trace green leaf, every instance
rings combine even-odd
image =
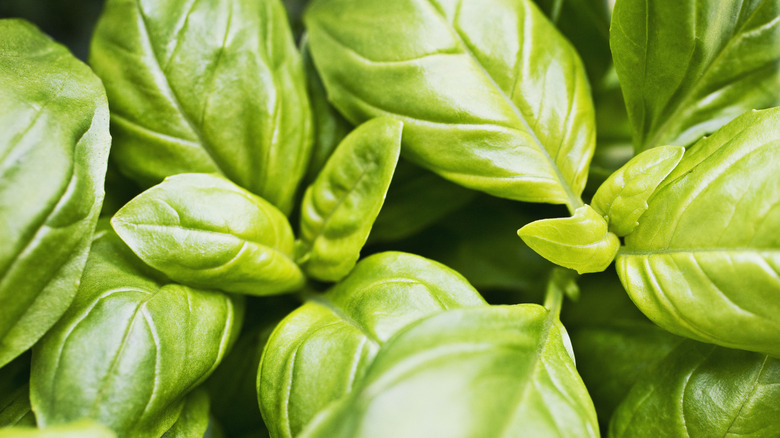
[[[204,389],[196,389],[186,397],[181,413],[175,424],[166,432],[162,436],[162,438],[203,438],[209,424],[209,414],[210,402],[208,394]]]
[[[582,204],[579,197],[585,184],[588,164],[593,153],[595,132],[593,106],[586,77],[577,53],[530,0],[513,1],[499,0],[471,1],[441,0],[321,0],[313,3],[305,16],[312,55],[333,103],[352,123],[387,114],[404,120],[404,157],[457,183],[501,197],[526,201],[566,204],[572,212]]]
[[[612,57],[609,45],[609,28],[612,11],[609,2],[605,0],[534,0],[539,7],[573,45],[582,58],[591,83],[599,82],[612,64]]]
[[[314,66],[308,46],[308,40],[305,34],[301,43],[301,53],[305,72],[308,95],[311,103],[314,137],[310,160],[306,176],[306,180],[310,182],[314,180],[322,169],[330,156],[341,141],[354,128],[328,101],[326,91],[319,75]]]
[[[780,429],[780,405],[776,402],[780,396],[780,360],[754,353],[728,349],[688,341],[681,344],[651,373],[647,373],[634,387],[615,412],[609,428],[610,437],[655,437],[662,436],[713,437],[775,437]]]
[[[526,225],[518,230],[518,234],[527,245],[548,260],[561,266],[576,270],[579,274],[604,271],[613,260],[621,243],[617,236],[608,230],[607,222],[591,206],[585,205],[575,210],[573,217],[564,218],[542,219]]]
[[[359,126],[341,142],[311,186],[306,190],[301,207],[299,262],[306,273],[321,281],[337,281],[347,275],[359,258],[360,251],[367,239],[374,221],[379,213],[391,181],[400,152],[402,122],[389,118],[378,118]]]
[[[373,226],[368,240],[369,244],[395,241],[412,236],[442,219],[451,213],[463,207],[473,200],[477,192],[467,189],[443,179],[437,175],[410,163],[405,160],[399,160],[385,201]]]
[[[420,437],[533,436],[598,437],[598,425],[593,405],[575,367],[566,332],[553,313],[537,304],[515,305],[453,310],[429,317],[399,333],[385,345],[350,395],[333,405],[316,419],[300,436],[309,438],[316,437]]]
[[[33,350],[30,402],[41,427],[64,424],[84,417],[98,421],[123,436],[144,437],[159,437],[175,423],[183,408],[183,397],[207,377],[217,366],[237,334],[243,311],[242,302],[221,293],[202,291],[171,283],[153,272],[131,253],[107,226],[98,231],[76,299],[66,314]]]
[[[112,131],[114,138],[112,155],[122,171],[145,187],[159,183],[166,176],[189,172],[220,173],[287,212],[291,210],[298,185],[306,170],[311,144],[311,120],[301,61],[291,36],[284,9],[278,0],[233,1],[153,0],[109,0],[96,27],[90,54],[90,63],[105,84],[111,106]]]
[[[615,409],[626,396],[635,382],[652,371],[658,363],[685,339],[671,334],[649,322],[638,310],[627,296],[618,278],[612,272],[608,272],[580,277],[578,284],[582,290],[580,298],[575,304],[563,306],[561,318],[569,333],[577,361],[577,368],[593,400],[600,422],[604,431]]]
[[[0,153],[0,331],[0,368],[32,346],[62,315],[73,300],[87,257],[89,246],[103,199],[103,185],[111,139],[108,128],[108,107],[102,84],[88,67],[72,56],[65,47],[55,43],[32,25],[20,20],[0,20]]]
[[[624,236],[629,234],[637,227],[639,218],[647,210],[647,201],[662,182],[677,165],[683,157],[684,148],[677,146],[662,146],[640,153],[614,173],[599,187],[592,200],[592,207],[608,221],[610,231],[619,236]]]
[[[31,410],[29,399],[30,354],[24,354],[11,362],[0,369],[0,428],[16,426],[35,426],[36,424],[34,415]]]
[[[81,420],[64,425],[40,429],[33,427],[18,427],[4,428],[0,429],[0,438],[115,438],[118,436],[110,430],[99,424],[89,420]]]
[[[673,333],[724,346],[780,355],[780,302],[776,299],[780,292],[780,178],[776,168],[780,155],[780,108],[747,113],[688,150],[680,163],[651,198],[636,230],[625,238],[626,247],[617,256],[616,266],[622,282],[634,302],[654,322]]]
[[[656,146],[670,144],[685,146],[714,131],[745,111],[780,105],[780,20],[780,5],[775,1],[751,0],[738,2],[713,0],[686,1],[664,0],[649,2],[642,0],[617,0],[611,27],[610,43],[634,132],[634,146],[639,152]]]
[[[294,236],[287,218],[273,205],[219,176],[206,174],[181,174],[170,177],[132,200],[116,213],[111,222],[115,230],[130,248],[146,263],[182,284],[252,295],[267,295],[297,290],[304,282],[303,274],[293,260]]]
[[[486,305],[484,301],[462,276],[442,265],[418,256],[395,252],[385,252],[368,257],[360,261],[350,275],[324,295],[311,295],[308,302],[285,318],[276,329],[266,345],[257,382],[261,410],[273,437],[295,437],[313,417],[330,403],[342,397],[352,389],[383,344],[405,326],[426,316],[452,308]]]

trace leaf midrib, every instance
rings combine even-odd
[[[664,134],[669,126],[685,118],[680,114],[688,108],[683,104],[688,102],[700,89],[706,78],[715,65],[718,65],[721,60],[729,50],[733,43],[741,37],[746,26],[763,6],[765,2],[763,2],[754,9],[732,36],[717,54],[705,67],[695,80],[693,86],[684,91],[681,98],[677,99],[675,103],[671,104],[671,99],[664,107],[663,113],[669,113],[668,117],[656,128],[653,136],[642,144],[642,150],[646,150],[659,145],[658,141],[664,138]],[[666,110],[672,109],[670,113]]]
[[[464,53],[480,70],[490,83],[498,92],[522,124],[525,131],[530,135],[538,149],[542,154],[553,171],[567,198],[566,206],[572,214],[579,207],[583,205],[583,203],[579,196],[575,195],[569,183],[564,177],[560,169],[551,155],[528,122],[526,118],[514,103],[480,62],[476,55],[461,35],[459,30],[455,25],[450,23],[439,9],[428,0],[423,0],[422,3],[426,4],[434,11],[434,15],[443,23],[445,27],[451,30],[453,36]],[[460,16],[462,0],[456,5],[456,18]],[[526,15],[532,13],[531,9],[524,5]]]

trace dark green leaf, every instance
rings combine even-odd
[[[687,145],[712,132],[747,110],[765,108],[780,105],[780,4],[775,0],[722,1],[718,0],[675,1],[617,0],[611,27],[610,43],[634,132],[634,147],[639,151],[662,145]]]

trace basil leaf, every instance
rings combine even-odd
[[[780,406],[776,403],[780,393],[780,360],[751,352],[732,350],[688,341],[678,346],[652,373],[647,373],[634,387],[612,417],[609,431],[611,437],[662,436],[683,436],[696,437],[731,436],[774,437],[780,429]]]
[[[0,438],[116,438],[117,436],[112,431],[97,423],[87,420],[80,420],[69,424],[42,429],[31,427],[18,427],[4,428],[0,429]]]
[[[207,377],[219,363],[237,333],[243,310],[240,302],[221,293],[202,291],[171,283],[156,275],[130,252],[106,226],[97,233],[77,297],[67,313],[33,350],[30,400],[40,426],[46,427],[85,418],[95,419],[123,436],[159,437],[175,423],[183,407],[183,396]]]
[[[314,140],[309,165],[305,179],[310,182],[314,180],[322,169],[330,156],[341,141],[353,128],[328,101],[327,94],[321,79],[313,63],[309,49],[307,36],[304,35],[301,45],[301,51],[304,69],[306,74],[306,80],[308,95],[310,100],[314,132]]]
[[[591,206],[585,205],[576,209],[572,217],[564,218],[542,219],[523,226],[517,233],[529,247],[548,260],[561,266],[575,270],[579,273],[600,272],[606,269],[614,258],[620,245],[618,237],[608,230],[607,222]]]
[[[72,301],[89,252],[89,246],[104,196],[103,187],[111,138],[108,129],[108,106],[102,85],[90,69],[71,55],[65,47],[55,43],[32,25],[21,20],[0,20],[0,174],[0,338],[0,368],[33,345],[63,314]]]
[[[736,119],[713,135],[694,145],[649,201],[647,211],[640,217],[638,227],[625,239],[626,247],[618,254],[616,267],[622,281],[632,299],[645,315],[662,327],[677,334],[723,346],[780,355],[780,303],[775,299],[780,293],[780,235],[777,231],[780,227],[780,181],[776,164],[780,158],[780,108],[748,113]]]
[[[681,160],[684,152],[684,148],[673,146],[662,146],[641,153],[632,159],[609,177],[599,188],[593,198],[592,203],[593,209],[608,220],[610,231],[619,236],[629,235],[638,225],[638,219],[647,210],[647,201],[662,182]]]
[[[196,389],[186,397],[181,413],[175,424],[166,432],[162,436],[162,438],[203,438],[209,425],[209,414],[210,402],[208,394],[204,389]]]
[[[751,0],[742,2],[710,0],[680,2],[673,0],[647,2],[643,0],[618,0],[615,4],[610,41],[616,69],[620,79],[634,133],[634,144],[637,152],[661,145],[672,144],[685,146],[712,132],[747,110],[780,105],[780,22],[776,19],[780,12],[780,4],[774,1]]]
[[[527,304],[515,306],[499,306],[453,310],[429,317],[407,328],[384,345],[363,378],[349,395],[316,418],[300,437],[404,437],[545,436],[598,437],[598,425],[593,405],[576,370],[565,330],[553,313],[538,305]]]
[[[336,281],[346,276],[356,263],[386,196],[399,157],[402,128],[402,122],[388,118],[378,118],[359,126],[340,143],[318,176],[305,192],[301,208],[299,253],[298,260],[305,272],[317,280]]]
[[[332,102],[351,122],[360,122],[372,117],[390,115],[404,120],[404,156],[452,181],[497,196],[526,201],[566,204],[572,211],[582,204],[579,196],[585,184],[588,164],[593,153],[595,132],[593,106],[586,77],[577,53],[530,0],[514,1],[397,0],[321,0],[313,3],[304,18],[309,32],[311,51]]]
[[[105,84],[111,107],[114,158],[122,171],[145,187],[158,183],[166,176],[188,172],[220,173],[287,212],[291,210],[297,187],[306,170],[311,143],[311,121],[301,61],[290,33],[283,6],[276,0],[205,2],[178,0],[109,0],[97,25],[91,48],[90,63]]]
[[[484,301],[462,276],[440,264],[411,254],[388,252],[370,256],[360,261],[350,275],[322,296],[311,296],[309,301],[283,320],[269,339],[261,362],[258,384],[261,410],[273,437],[295,437],[311,419],[331,402],[349,392],[361,377],[379,349],[391,336],[409,324],[431,314],[452,308],[485,305]]]
[[[286,217],[271,204],[219,176],[206,174],[181,174],[167,178],[160,184],[144,192],[120,209],[111,221],[115,230],[130,248],[146,263],[182,284],[252,295],[267,295],[297,290],[304,282],[303,274],[293,260],[294,236]]]
[[[555,0],[534,0],[539,7],[573,45],[582,58],[591,83],[598,83],[606,73],[612,64],[612,57],[609,45],[609,29],[612,10],[608,0],[571,0],[567,1]]]

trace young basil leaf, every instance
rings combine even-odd
[[[219,176],[206,174],[181,174],[167,178],[160,184],[144,192],[120,209],[111,221],[115,230],[130,248],[146,263],[182,284],[252,295],[267,295],[297,290],[304,282],[303,274],[293,260],[294,236],[286,217],[273,205]]]
[[[412,236],[442,219],[449,214],[463,207],[473,200],[477,192],[463,188],[405,160],[400,160],[396,168],[384,203],[371,230],[368,241],[369,244],[395,241]]]
[[[73,300],[87,257],[89,246],[104,196],[103,185],[111,139],[108,128],[108,107],[104,90],[98,78],[82,63],[32,25],[21,20],[0,20],[0,154],[0,332],[0,368],[33,345],[62,315]]]
[[[40,429],[33,427],[20,427],[0,428],[0,438],[117,438],[117,435],[109,429],[97,423],[87,420],[81,420],[68,424]]]
[[[321,0],[313,3],[304,18],[309,32],[311,52],[333,103],[352,123],[387,114],[404,120],[404,156],[452,181],[497,196],[526,201],[566,204],[572,212],[582,204],[579,196],[585,184],[588,164],[593,153],[595,132],[593,106],[586,77],[578,54],[530,0],[513,1],[501,0],[466,1],[446,0]]]
[[[378,118],[359,126],[341,142],[311,186],[306,191],[301,208],[299,253],[298,260],[302,267],[311,277],[325,281],[337,281],[346,276],[356,263],[374,222],[382,206],[399,157],[403,122],[389,118]]]
[[[187,395],[180,415],[175,424],[166,432],[162,436],[162,438],[203,438],[209,425],[209,414],[210,402],[208,394],[204,389],[197,389]]]
[[[780,13],[780,5],[775,1],[752,0],[743,2],[711,0],[689,1],[664,0],[651,2],[643,0],[618,0],[615,5],[610,40],[615,66],[620,79],[634,133],[634,144],[637,151],[667,144],[686,145],[715,130],[747,110],[780,105],[780,22],[776,19]]]
[[[350,123],[328,102],[326,91],[312,60],[308,45],[308,39],[305,34],[301,43],[301,52],[306,79],[308,95],[311,103],[312,118],[314,131],[314,141],[305,181],[311,182],[315,179],[337,146],[353,128]]]
[[[202,291],[171,283],[153,272],[132,254],[107,225],[97,233],[77,296],[67,313],[33,350],[30,399],[40,426],[47,427],[87,417],[108,426],[122,436],[159,437],[175,423],[183,408],[183,397],[209,375],[219,363],[239,330],[243,309],[241,301],[221,293]]]
[[[608,230],[607,222],[591,206],[585,205],[576,209],[572,217],[564,218],[542,219],[526,225],[518,230],[518,234],[528,246],[548,260],[561,266],[576,270],[579,274],[604,271],[613,260],[620,246],[620,242],[617,236]]]
[[[90,63],[106,85],[111,107],[114,158],[122,171],[145,187],[158,183],[166,176],[188,172],[221,173],[243,187],[261,196],[285,212],[290,212],[298,185],[306,170],[311,144],[311,120],[300,57],[295,47],[282,5],[277,0],[197,1],[173,0],[109,0],[96,27],[90,54]]]
[[[407,328],[384,345],[363,378],[349,395],[319,415],[300,436],[305,438],[320,437],[408,437],[543,436],[598,437],[598,425],[593,405],[575,367],[566,332],[553,313],[537,304],[515,305],[453,310],[429,317]]]
[[[626,246],[617,256],[617,271],[631,298],[650,319],[671,332],[705,342],[780,356],[780,304],[776,298],[780,292],[780,214],[780,180],[776,165],[780,157],[780,108],[748,113],[736,119],[712,136],[697,143],[685,155],[680,163],[651,198],[637,228],[625,240]]]
[[[594,210],[606,218],[609,224],[610,231],[619,236],[629,235],[638,225],[638,219],[647,210],[647,201],[661,183],[682,159],[684,148],[677,146],[662,146],[640,153],[610,176],[599,188],[595,194],[591,204]]]
[[[648,373],[635,385],[616,411],[610,424],[610,437],[665,436],[712,437],[748,436],[753,437],[775,437],[780,429],[780,405],[776,402],[780,396],[780,360],[750,352],[729,349],[688,341],[679,345],[652,373]]]
[[[350,275],[322,296],[312,296],[310,300],[283,320],[269,339],[262,359],[257,382],[260,406],[272,437],[295,437],[312,418],[329,404],[347,394],[361,377],[379,349],[391,336],[409,324],[431,314],[452,308],[486,305],[481,297],[461,275],[440,264],[411,254],[388,252],[370,256],[360,261]]]

